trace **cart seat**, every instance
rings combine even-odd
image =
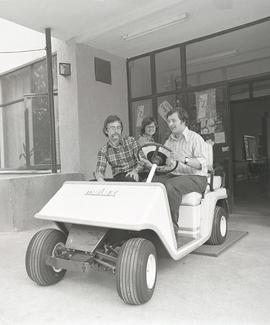
[[[181,236],[185,236],[195,238],[200,237],[201,210],[200,204],[203,197],[212,191],[215,191],[224,186],[225,175],[221,167],[217,168],[213,168],[213,148],[209,143],[205,143],[206,147],[207,159],[207,167],[209,172],[208,179],[208,184],[206,188],[205,193],[201,194],[196,192],[193,192],[183,195],[181,204],[179,208],[179,215],[180,217],[178,222],[179,228],[179,232]]]
[[[205,194],[211,191],[215,191],[219,188],[224,186],[224,182],[225,178],[223,170],[219,166],[219,172],[221,172],[222,176],[218,176],[214,174],[218,171],[217,170],[213,168],[213,146],[205,141],[206,155],[207,164],[208,172],[208,184],[206,188]],[[199,205],[203,196],[203,195],[197,192],[192,192],[187,194],[183,195],[181,205],[186,206],[194,206]]]
[[[183,195],[181,205],[190,206],[195,206],[200,204],[202,198],[202,194],[201,194],[197,192],[193,192]],[[222,187],[222,177],[220,176],[208,176],[208,183],[206,189],[205,194],[211,191],[217,190],[218,188]],[[212,184],[212,189],[210,189],[211,179],[211,177],[213,177]]]
[[[208,177],[208,184],[206,190],[204,194],[196,193],[198,192],[193,192],[183,195],[181,204],[179,208],[179,219],[178,223],[179,227],[179,233],[181,236],[185,236],[189,237],[196,238],[200,235],[200,227],[201,213],[200,204],[202,199],[204,195],[206,195],[212,191],[218,190],[219,188],[223,187],[222,178],[221,176],[213,176],[213,174]],[[212,186],[209,185],[212,183]]]

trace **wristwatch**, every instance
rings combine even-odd
[[[187,157],[185,157],[184,165],[185,163],[187,165],[189,161],[189,158]]]

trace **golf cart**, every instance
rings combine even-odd
[[[162,183],[150,183],[155,172],[170,172],[177,166],[166,166],[167,157],[170,150],[162,145],[152,143],[140,147],[138,154],[142,149],[149,161],[153,164],[146,182],[98,182],[94,181],[74,182],[65,182],[61,188],[41,210],[34,217],[55,222],[58,228],[41,230],[32,238],[27,249],[25,262],[28,276],[39,285],[46,286],[56,283],[64,277],[66,270],[86,272],[93,270],[111,270],[116,276],[116,286],[119,295],[126,304],[143,304],[151,298],[155,288],[157,273],[157,250],[164,249],[173,260],[178,260],[205,243],[216,245],[223,243],[226,238],[228,211],[226,190],[222,183],[222,177],[211,174],[206,191],[203,195],[194,192],[184,195],[180,206],[179,231],[177,238],[174,232],[166,190]],[[212,146],[209,152],[212,163]]]

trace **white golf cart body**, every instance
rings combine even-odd
[[[180,210],[180,216],[179,221],[180,233],[183,237],[190,238],[186,244],[182,245],[177,245],[172,223],[167,195],[164,185],[157,183],[132,183],[110,182],[101,183],[97,182],[65,182],[62,187],[35,217],[58,222],[94,226],[105,228],[123,229],[132,231],[153,230],[158,236],[172,258],[177,260],[184,256],[198,247],[208,240],[211,234],[214,211],[217,201],[226,199],[227,196],[225,188],[218,188],[213,191],[207,191],[203,199],[201,194],[195,192],[185,195]],[[219,177],[216,177],[218,183]]]
[[[42,286],[49,285],[56,283],[64,277],[66,270],[75,270],[87,272],[93,269],[109,270],[115,273],[117,291],[121,299],[128,304],[141,304],[146,302],[151,298],[155,288],[157,269],[156,265],[157,251],[163,246],[174,260],[178,260],[197,248],[207,241],[211,244],[221,244],[226,239],[228,210],[226,190],[223,186],[221,176],[211,176],[205,193],[201,194],[193,192],[183,196],[179,211],[179,233],[175,234],[171,216],[167,194],[165,186],[159,183],[150,183],[157,166],[154,162],[146,183],[126,182],[66,182],[35,217],[55,222],[59,229],[43,229],[36,233],[28,245],[25,262],[27,274],[33,281]],[[212,147],[208,145],[210,161],[212,162]]]

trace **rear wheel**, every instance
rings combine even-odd
[[[213,223],[212,227],[212,231],[210,239],[206,242],[206,244],[213,245],[217,245],[221,244],[225,241],[227,234],[227,225],[228,215],[226,211],[222,207],[218,206],[215,207]]]
[[[29,244],[27,249],[25,261],[26,269],[28,276],[35,282],[39,285],[43,286],[47,286],[58,282],[64,277],[66,270],[54,268],[46,264],[46,260],[48,256],[57,256],[57,250],[65,245],[66,239],[66,235],[62,232],[58,230],[54,229],[46,229],[40,231],[34,235]]]
[[[124,243],[120,251],[117,263],[116,272],[116,284],[118,293],[125,303],[133,305],[137,305],[145,303],[152,297],[155,287],[157,271],[157,265],[156,261],[157,259],[156,250],[153,244],[148,240],[141,238],[132,238]]]

